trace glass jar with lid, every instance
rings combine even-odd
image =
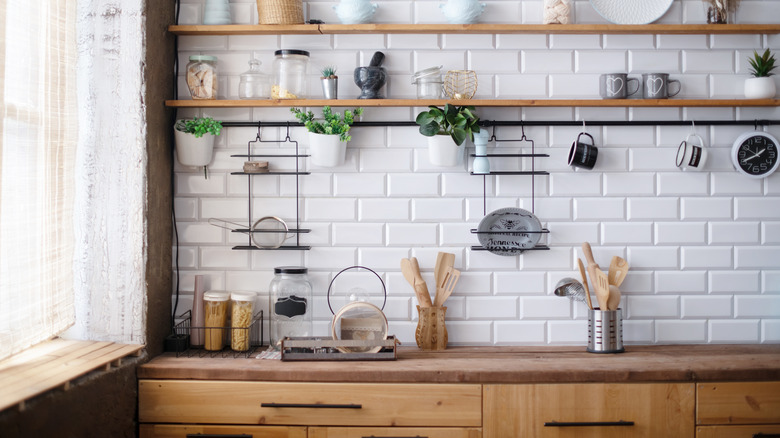
[[[240,75],[240,80],[238,90],[239,99],[266,99],[270,97],[271,78],[260,71],[260,61],[252,58],[249,62],[250,68],[249,70]]]
[[[274,77],[273,84],[271,88],[271,99],[300,99],[305,98],[306,84],[306,73],[309,57],[309,52],[302,50],[276,50],[273,65]]]
[[[308,271],[305,267],[292,266],[274,267],[274,277],[269,285],[270,341],[270,345],[279,350],[281,341],[285,337],[303,337],[312,335],[312,287],[307,275]]]
[[[225,333],[225,328],[227,321],[229,293],[222,291],[209,291],[204,293],[204,346],[205,350],[214,351],[219,351],[224,347]]]
[[[189,57],[189,61],[186,67],[186,79],[187,85],[193,99],[216,99],[218,87],[217,64],[217,57],[208,55],[193,55]]]
[[[249,350],[251,343],[251,336],[250,329],[253,321],[254,307],[256,296],[255,292],[241,291],[230,292],[231,322],[231,350],[240,352]]]
[[[412,84],[417,84],[417,99],[439,99],[442,97],[443,85],[443,81],[441,71],[442,66],[432,67],[415,72],[412,78]]]

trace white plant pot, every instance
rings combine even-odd
[[[440,167],[451,167],[456,166],[462,163],[465,147],[457,146],[451,136],[447,135],[435,135],[428,138],[428,148],[429,160],[432,165]]]
[[[745,97],[749,99],[760,99],[773,98],[776,93],[776,86],[773,78],[771,77],[762,77],[746,79],[744,89]]]
[[[334,167],[344,164],[346,156],[346,150],[347,142],[340,141],[338,135],[328,135],[309,132],[309,149],[312,164],[322,167]]]
[[[176,153],[178,161],[185,166],[191,166],[202,167],[208,165],[212,159],[215,136],[208,133],[199,138],[191,134],[179,131],[174,129],[175,135]]]

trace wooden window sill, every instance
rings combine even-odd
[[[108,342],[66,340],[57,338],[35,346],[0,362],[0,385],[3,389],[0,395],[0,412],[17,404],[19,410],[24,410],[26,401],[45,392],[58,388],[68,390],[72,381],[93,371],[103,370],[107,371],[114,367],[120,366],[123,358],[130,356],[140,356],[144,346],[132,344],[119,344]]]

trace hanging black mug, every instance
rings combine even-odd
[[[589,134],[585,132],[581,132],[577,137],[577,139],[573,142],[569,152],[568,163],[571,166],[583,168],[589,170],[593,168],[596,162],[598,154],[598,149],[595,145],[593,137]],[[590,144],[583,142],[580,140],[582,136],[586,136],[590,138]]]

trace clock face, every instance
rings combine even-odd
[[[778,166],[778,141],[770,135],[759,131],[746,133],[740,136],[734,144],[732,150],[732,159],[737,170],[751,177],[758,178],[766,177],[776,170]]]

